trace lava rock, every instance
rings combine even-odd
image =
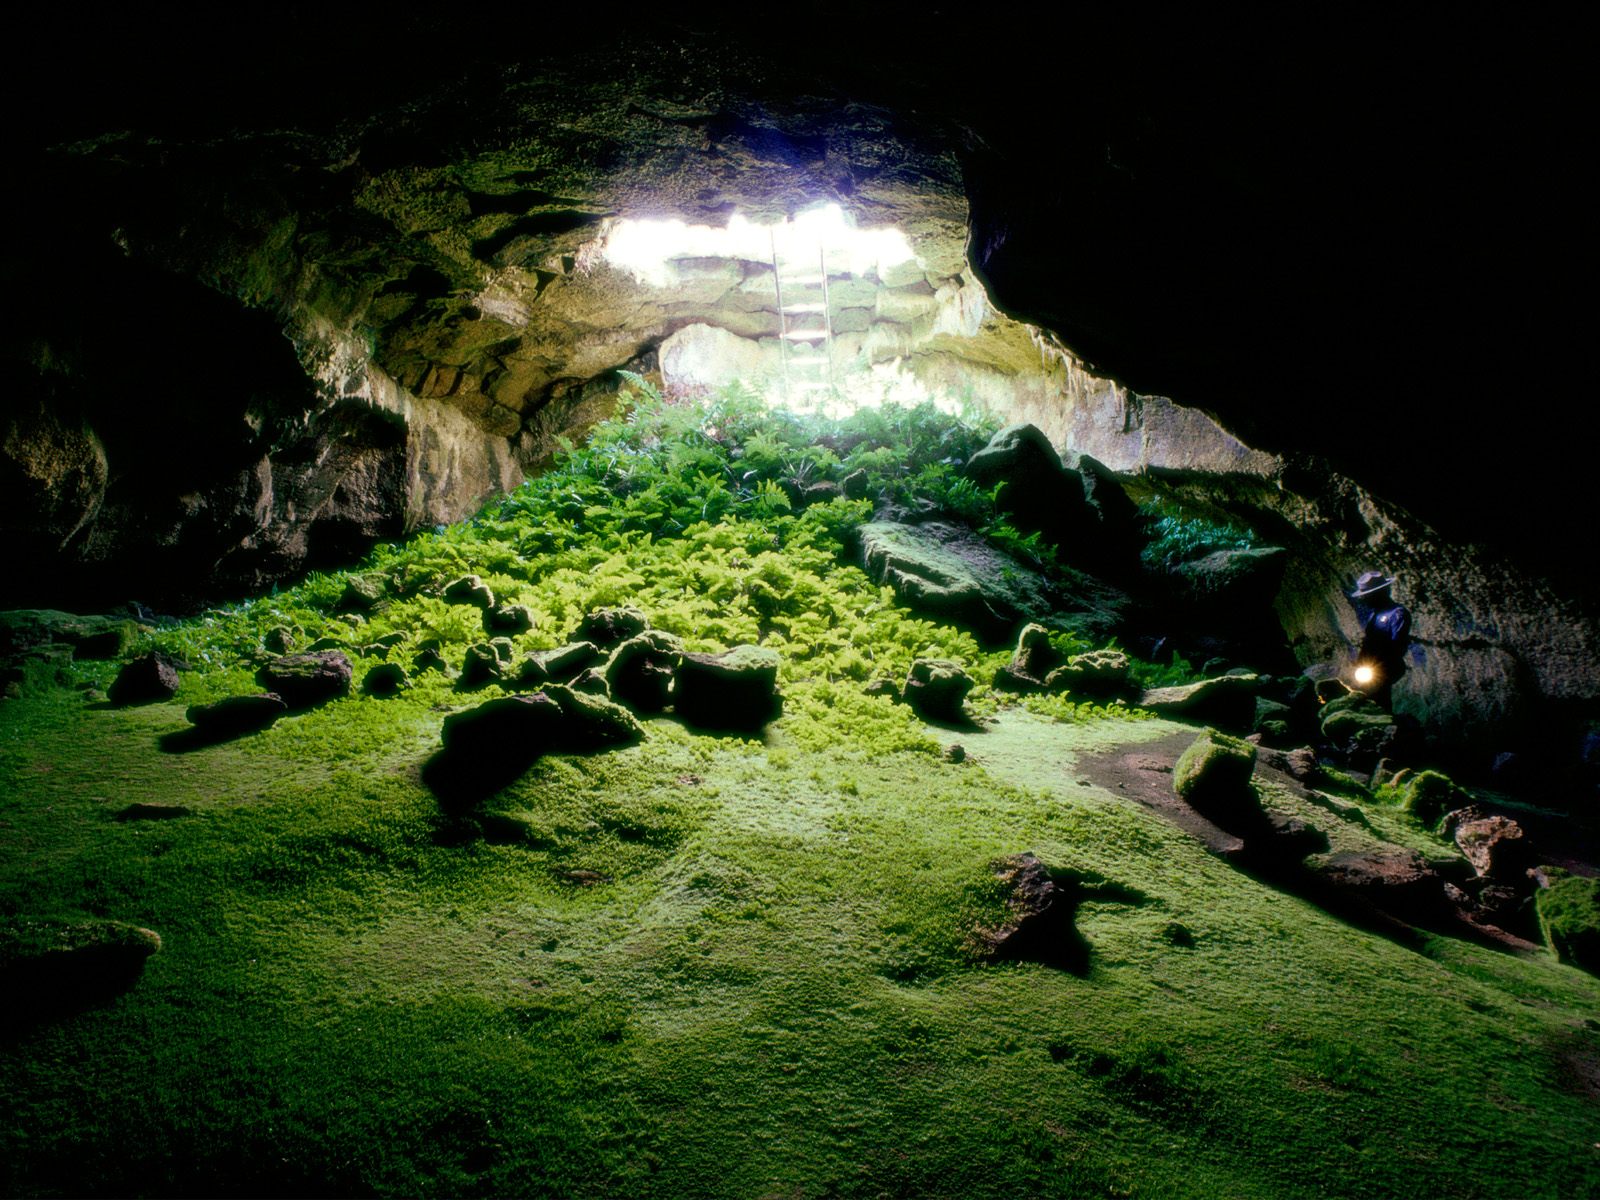
[[[1573,965],[1592,974],[1600,975],[1600,879],[1567,875],[1552,879],[1550,886],[1537,894],[1535,905],[1539,926],[1547,944],[1560,961]]]
[[[1286,743],[1293,737],[1292,720],[1292,711],[1289,705],[1261,697],[1256,698],[1253,731],[1261,734],[1264,740],[1280,744]]]
[[[1127,655],[1120,651],[1105,649],[1071,656],[1064,665],[1050,672],[1045,680],[1048,691],[1064,691],[1083,696],[1102,697],[1118,696],[1128,693],[1131,687],[1131,663]]]
[[[491,700],[445,719],[441,732],[442,748],[423,767],[423,779],[444,805],[454,808],[466,808],[517,779],[540,755],[560,748],[569,722],[558,703],[542,693]]]
[[[869,483],[867,472],[863,469],[858,469],[845,475],[840,482],[841,493],[848,499],[862,499],[867,495]]]
[[[685,723],[707,729],[752,730],[761,728],[781,714],[782,702],[777,692],[777,675],[781,660],[773,649],[744,644],[720,654],[685,653],[679,664],[673,694],[674,711]]]
[[[494,683],[503,683],[506,678],[506,655],[492,642],[480,643],[468,647],[464,657],[457,686],[462,690],[476,690]]]
[[[1395,735],[1394,719],[1386,710],[1363,695],[1351,693],[1328,701],[1321,710],[1320,727],[1323,737],[1333,746],[1347,753],[1380,756],[1391,746]]]
[[[663,711],[670,703],[673,677],[682,657],[681,643],[676,637],[663,631],[646,630],[615,647],[605,667],[604,674],[610,697],[641,712],[654,713]]]
[[[186,718],[199,734],[214,740],[224,740],[269,728],[281,716],[289,711],[289,706],[279,694],[270,693],[230,697],[208,704],[190,706],[186,711]]]
[[[1048,540],[1062,545],[1096,525],[1096,515],[1088,508],[1080,476],[1066,470],[1047,436],[1032,424],[1015,424],[999,430],[985,447],[974,454],[966,465],[966,474],[983,489],[1000,484],[996,507],[1012,516],[1013,522],[1019,529],[1040,531]]]
[[[625,708],[602,695],[578,691],[559,685],[549,685],[542,692],[558,705],[566,721],[561,737],[563,750],[590,751],[608,747],[634,744],[644,739],[645,731],[635,716]]]
[[[274,655],[286,655],[294,650],[303,631],[283,626],[275,626],[264,635],[262,644],[265,650]]]
[[[414,656],[412,662],[413,671],[418,674],[434,671],[447,674],[449,670],[448,663],[443,654],[441,647],[436,645],[424,645]]]
[[[573,678],[568,685],[574,691],[610,697],[610,690],[603,665],[586,669]]]
[[[1048,629],[1036,623],[1028,623],[1020,631],[1011,661],[997,670],[993,685],[1000,690],[1021,693],[1043,691],[1048,674],[1059,665],[1061,656],[1050,643]]]
[[[1473,797],[1446,776],[1438,771],[1402,769],[1393,778],[1386,789],[1392,793],[1402,809],[1426,826],[1431,827],[1438,823],[1447,811],[1469,806]]]
[[[1139,702],[1141,707],[1164,716],[1179,717],[1205,722],[1227,729],[1246,730],[1253,723],[1258,676],[1247,675],[1226,675],[1201,680],[1191,684],[1153,689],[1144,692]]]
[[[535,620],[532,610],[526,606],[513,604],[499,604],[484,609],[483,620],[485,630],[494,634],[516,635],[530,631],[534,628]]]
[[[800,491],[799,506],[803,507],[819,503],[827,503],[842,496],[843,492],[841,484],[829,481],[821,481],[804,486]]]
[[[478,575],[473,574],[458,578],[447,585],[443,590],[442,597],[447,604],[464,604],[487,610],[495,604],[495,598],[493,592]]]
[[[169,699],[178,691],[179,679],[173,660],[159,651],[153,651],[125,664],[109,688],[108,697],[113,705],[124,706],[156,702]]]
[[[363,612],[373,608],[384,598],[384,589],[381,581],[372,577],[356,575],[348,578],[344,589],[336,606],[338,610],[352,612]]]
[[[1259,800],[1251,783],[1256,761],[1256,747],[1214,729],[1206,729],[1178,759],[1173,770],[1173,785],[1175,793],[1197,811],[1228,832],[1243,834],[1260,827],[1264,819]]]
[[[1531,847],[1519,823],[1505,816],[1484,814],[1470,810],[1447,814],[1444,825],[1478,876],[1497,883],[1520,887],[1527,884],[1527,870],[1535,864]]]
[[[911,666],[903,692],[906,703],[923,719],[947,725],[961,725],[968,722],[963,708],[965,697],[974,685],[974,681],[959,664],[948,660],[918,658]]]
[[[632,606],[600,608],[585,615],[578,626],[574,641],[586,641],[603,650],[615,647],[640,635],[650,628],[649,618],[639,609]]]
[[[1316,867],[1317,873],[1337,890],[1356,897],[1381,911],[1411,923],[1431,927],[1454,924],[1459,914],[1443,875],[1416,852],[1388,847],[1383,849],[1344,852],[1321,860]]]
[[[349,694],[353,674],[352,665],[344,653],[338,650],[324,650],[276,658],[257,670],[256,679],[267,691],[278,694],[292,711],[306,709]]]
[[[400,664],[384,662],[378,665],[368,672],[363,682],[362,689],[365,694],[377,697],[386,697],[395,695],[410,686],[410,679]]]
[[[976,929],[974,940],[981,955],[998,960],[1037,961],[1081,974],[1087,969],[1089,946],[1074,924],[1079,898],[1072,879],[1058,879],[1034,854],[1017,854],[996,860],[991,866],[1004,891],[1007,916],[997,927]]]
[[[518,668],[517,681],[522,686],[535,686],[548,682],[567,682],[600,659],[600,652],[592,642],[574,642],[554,649],[535,652],[525,657]]]

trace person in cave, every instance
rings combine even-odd
[[[1406,670],[1406,655],[1410,646],[1411,614],[1395,601],[1392,594],[1393,580],[1376,570],[1360,575],[1349,598],[1358,620],[1360,634],[1353,658],[1355,688],[1386,710],[1391,709],[1392,688]]]

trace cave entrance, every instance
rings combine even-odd
[[[823,204],[768,223],[733,213],[725,226],[697,225],[678,220],[621,218],[613,222],[599,245],[599,260],[632,275],[639,285],[680,296],[687,319],[663,341],[658,359],[668,393],[693,394],[740,382],[758,391],[772,407],[837,416],[887,402],[911,404],[930,399],[944,407],[959,407],[959,398],[935,395],[906,362],[922,343],[951,324],[943,309],[962,302],[935,289],[904,231],[891,226],[861,227],[837,204]],[[692,309],[701,290],[720,289],[724,299],[715,313]]]

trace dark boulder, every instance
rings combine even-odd
[[[1337,892],[1415,926],[1454,929],[1459,926],[1459,908],[1454,891],[1439,870],[1414,851],[1386,847],[1380,849],[1346,852],[1328,857],[1316,865],[1317,874]]]
[[[186,717],[197,733],[212,740],[224,740],[269,728],[281,716],[290,710],[280,694],[270,693],[230,697],[208,704],[190,706],[186,711]]]
[[[122,706],[150,703],[169,699],[178,691],[179,679],[173,659],[158,651],[153,651],[124,664],[107,692],[112,705]]]
[[[1253,722],[1258,681],[1254,675],[1225,675],[1184,685],[1145,690],[1139,701],[1140,706],[1163,716],[1202,721],[1227,729],[1248,730]]]
[[[993,684],[998,690],[1022,693],[1043,691],[1047,677],[1060,663],[1061,657],[1050,642],[1048,629],[1036,623],[1029,623],[1020,631],[1011,661],[997,670]]]
[[[494,683],[505,683],[508,677],[509,652],[492,642],[470,645],[464,656],[457,687],[463,690],[476,690]]]
[[[1108,698],[1128,695],[1138,690],[1131,677],[1131,662],[1127,654],[1116,650],[1104,649],[1070,656],[1065,664],[1051,671],[1045,679],[1047,690],[1054,692],[1061,691],[1092,698]]]
[[[959,664],[948,660],[920,658],[912,663],[903,692],[903,699],[922,719],[945,725],[964,725],[969,722],[963,707],[965,698],[975,683]]]
[[[348,578],[344,589],[336,606],[338,610],[348,612],[364,612],[372,609],[380,603],[385,595],[382,581],[375,577],[356,575]]]
[[[474,606],[486,610],[494,606],[495,600],[493,592],[478,575],[473,574],[461,577],[451,582],[443,589],[442,598],[447,604],[461,604]]]
[[[973,938],[978,954],[991,959],[1040,962],[1081,975],[1087,970],[1089,946],[1074,924],[1080,896],[1075,881],[1068,876],[1060,879],[1033,854],[1016,854],[996,860],[991,866],[1002,887],[1006,914],[998,925],[976,929]]]
[[[644,738],[644,729],[635,716],[625,708],[602,695],[578,691],[559,685],[549,685],[542,692],[558,705],[566,721],[561,734],[562,751],[586,752],[610,747],[635,744]]]
[[[598,661],[601,656],[596,646],[588,642],[576,642],[552,649],[534,652],[526,656],[519,665],[516,677],[521,686],[537,686],[547,682],[567,682]]]
[[[1438,771],[1402,769],[1394,775],[1384,790],[1389,797],[1419,822],[1430,828],[1436,825],[1448,811],[1470,806],[1472,796]]]
[[[350,692],[353,673],[352,666],[347,656],[340,650],[325,650],[281,657],[270,661],[257,671],[256,680],[263,688],[280,696],[291,710],[303,710],[346,695]]]
[[[639,609],[632,606],[621,606],[596,609],[582,617],[573,641],[586,641],[603,650],[617,646],[624,642],[637,637],[650,628],[649,618]]]
[[[442,652],[442,644],[434,637],[420,643],[417,653],[413,656],[412,665],[413,672],[419,675],[431,671],[437,671],[445,674],[449,674],[449,665]]]
[[[574,691],[610,697],[610,691],[603,665],[585,669],[572,679],[568,685]]]
[[[1256,748],[1249,743],[1212,729],[1206,729],[1178,759],[1173,769],[1173,787],[1176,794],[1197,811],[1225,831],[1247,837],[1263,828],[1265,817],[1251,781],[1256,763]]]
[[[534,628],[535,620],[532,610],[523,605],[501,603],[485,609],[483,615],[484,629],[491,634],[516,635],[530,631]]]
[[[844,476],[840,483],[841,492],[847,499],[862,499],[867,495],[869,484],[867,472],[863,469],[857,469]]]
[[[654,713],[663,711],[670,703],[673,678],[682,657],[681,642],[674,636],[659,630],[645,630],[616,647],[606,664],[604,674],[611,698],[641,712]]]
[[[1535,904],[1539,926],[1547,944],[1559,960],[1600,976],[1600,879],[1569,875],[1551,875],[1549,886],[1538,893]]]
[[[410,686],[410,680],[404,669],[397,663],[385,663],[379,664],[369,671],[363,681],[362,689],[365,694],[378,697],[386,697],[395,695]]]
[[[1096,519],[1085,498],[1081,481],[1076,472],[1067,471],[1045,433],[1031,424],[1015,424],[999,430],[985,447],[973,455],[966,466],[967,475],[983,489],[1000,484],[996,507],[1011,516],[1015,526],[1026,531],[1039,531],[1047,540],[1059,544],[1069,542],[1094,526]]]
[[[263,648],[271,654],[280,656],[293,652],[304,631],[284,626],[275,626],[267,631],[262,640]]]
[[[803,507],[819,503],[827,503],[844,495],[841,484],[829,481],[819,481],[800,488],[798,507]]]
[[[781,660],[775,650],[746,644],[719,654],[685,653],[677,669],[673,700],[676,714],[689,725],[719,730],[754,730],[763,727],[781,713],[782,702],[777,692],[777,675]]]
[[[445,718],[441,731],[442,748],[423,768],[424,781],[444,804],[451,807],[466,807],[515,781],[540,755],[560,748],[569,721],[560,706],[547,695],[537,694],[490,700],[471,709]]]
[[[1535,865],[1532,849],[1520,824],[1506,816],[1489,814],[1474,806],[1446,814],[1441,826],[1442,832],[1451,837],[1480,878],[1526,890],[1531,885],[1527,878],[1528,869]]]

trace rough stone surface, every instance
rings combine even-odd
[[[1226,675],[1189,684],[1146,690],[1139,699],[1140,706],[1162,715],[1209,722],[1228,728],[1243,730],[1249,728],[1253,720],[1255,699],[1258,688],[1258,677],[1247,675]]]
[[[1087,966],[1088,946],[1074,924],[1078,901],[1075,887],[1069,882],[1057,882],[1052,873],[1034,854],[1016,854],[997,860],[991,867],[1004,889],[1006,916],[999,925],[974,931],[974,940],[979,953],[988,958],[1036,961],[1081,973]]]
[[[861,560],[870,577],[892,587],[905,605],[936,618],[960,622],[991,641],[1007,635],[1018,618],[1046,617],[1095,639],[1109,636],[1119,624],[1127,598],[1113,588],[1083,575],[1069,595],[1058,594],[1039,573],[991,546],[964,527],[933,521],[913,525],[875,520],[860,529]]]
[[[476,690],[494,683],[504,682],[508,676],[506,658],[493,642],[470,645],[465,653],[457,685],[461,690]]]
[[[903,699],[917,714],[926,720],[949,725],[964,724],[967,720],[964,708],[964,699],[975,683],[960,664],[946,660],[919,658],[911,665],[903,691]]]
[[[1071,656],[1064,665],[1050,672],[1046,679],[1046,688],[1051,691],[1064,691],[1090,697],[1107,697],[1124,695],[1138,690],[1131,678],[1131,661],[1124,652],[1113,650],[1098,650]]]
[[[778,652],[767,648],[747,645],[735,647],[720,654],[685,653],[678,667],[673,694],[674,712],[688,724],[708,729],[757,730],[780,715],[782,703],[777,691],[777,676],[780,663]]]
[[[442,597],[447,604],[471,605],[487,611],[495,605],[495,598],[493,592],[478,575],[473,574],[461,577],[447,584],[442,593]]]
[[[409,687],[411,681],[404,669],[397,663],[386,663],[373,667],[364,678],[362,685],[363,692],[369,695],[382,697],[395,695]]]
[[[1560,960],[1600,976],[1600,879],[1568,875],[1552,879],[1549,886],[1539,891],[1535,903],[1539,926],[1547,944]]]
[[[516,635],[530,631],[534,628],[535,620],[532,610],[525,605],[505,604],[497,604],[484,610],[483,623],[486,632],[503,635]]]
[[[997,670],[994,685],[999,690],[1017,692],[1042,691],[1046,686],[1045,681],[1050,672],[1059,664],[1061,656],[1050,643],[1048,629],[1036,623],[1029,623],[1020,631],[1011,661]]]
[[[1471,804],[1471,795],[1458,786],[1445,775],[1437,771],[1401,769],[1392,779],[1388,785],[1402,808],[1423,824],[1432,827],[1448,812]]]
[[[1516,821],[1501,815],[1472,814],[1465,819],[1449,822],[1448,818],[1458,814],[1447,814],[1446,823],[1452,826],[1448,831],[1479,877],[1522,887],[1527,883],[1526,872],[1534,864],[1532,850],[1521,826]]]
[[[113,704],[121,706],[154,702],[169,699],[178,691],[179,677],[172,660],[162,653],[154,651],[129,662],[123,666],[108,690],[108,697]]]
[[[525,686],[537,686],[546,682],[565,683],[601,659],[599,649],[591,642],[579,641],[549,650],[532,652],[518,665],[517,682]]]
[[[561,735],[561,748],[565,750],[585,751],[637,743],[644,739],[644,730],[638,720],[627,709],[604,696],[552,684],[543,688],[543,694],[556,702],[566,720]]]
[[[1238,833],[1262,820],[1260,803],[1251,784],[1256,761],[1256,748],[1249,743],[1208,728],[1178,759],[1173,769],[1173,789],[1183,800],[1225,830]]]
[[[256,680],[263,688],[280,696],[291,710],[305,709],[347,695],[350,690],[353,672],[350,660],[341,650],[325,650],[273,659],[258,670]]]
[[[599,609],[584,615],[574,636],[575,642],[588,642],[601,649],[609,649],[639,635],[650,628],[649,618],[640,610],[632,605]]]
[[[611,698],[641,712],[654,713],[663,711],[671,701],[671,686],[682,655],[681,644],[677,638],[662,631],[647,630],[618,645],[604,666],[604,676]]]

